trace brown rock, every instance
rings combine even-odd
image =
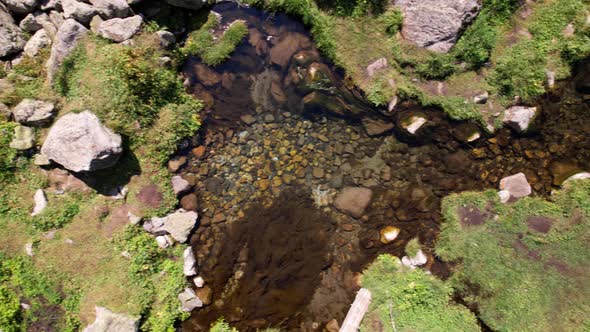
[[[340,328],[338,322],[335,320],[337,319],[332,319],[327,323],[325,328],[327,332],[338,332]]]
[[[202,301],[204,305],[209,305],[212,301],[212,291],[210,287],[206,286],[197,289],[196,292],[197,297]]]
[[[211,69],[206,65],[202,64],[197,64],[195,67],[195,71],[200,82],[207,86],[210,86],[218,84],[221,80],[221,75]]]
[[[323,169],[319,167],[314,167],[312,171],[312,175],[316,178],[320,178],[324,177],[324,173],[325,173]]]
[[[345,187],[339,194],[336,199],[334,203],[335,206],[338,210],[351,216],[357,218],[361,217],[371,200],[372,196],[372,192],[369,188],[355,187]]]
[[[257,187],[262,191],[264,191],[268,189],[271,183],[270,180],[266,179],[261,179],[256,182]]]
[[[183,156],[178,158],[170,160],[168,163],[168,167],[169,171],[173,173],[178,171],[179,168],[183,166],[186,162],[187,161],[186,157]]]
[[[197,158],[202,158],[206,151],[206,146],[205,148],[204,144],[193,149],[192,150],[193,155]]]
[[[225,221],[226,219],[225,215],[222,213],[218,213],[214,215],[212,222],[215,223],[220,223]]]
[[[198,206],[198,201],[197,196],[193,193],[192,193],[185,196],[181,199],[180,203],[183,209],[189,211],[196,211]]]

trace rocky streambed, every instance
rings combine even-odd
[[[239,18],[248,22],[249,34],[229,60],[217,67],[208,67],[196,58],[189,58],[183,69],[188,89],[207,104],[203,129],[170,164],[170,168],[194,185],[194,191],[186,193],[181,200],[182,208],[200,212],[200,225],[190,240],[198,261],[198,272],[205,282],[198,295],[206,305],[181,325],[184,331],[206,331],[212,322],[222,316],[243,332],[269,327],[310,331],[322,330],[331,319],[342,320],[358,287],[359,272],[381,252],[403,256],[405,244],[417,236],[429,258],[425,268],[442,277],[446,277],[446,266],[437,260],[432,251],[441,220],[440,200],[452,192],[497,188],[502,177],[523,172],[537,195],[546,195],[569,176],[587,167],[590,160],[590,114],[583,75],[569,83],[561,83],[536,106],[535,119],[524,134],[505,127],[491,134],[473,124],[452,121],[438,110],[419,107],[410,101],[400,103],[391,111],[374,109],[362,101],[362,97],[331,64],[322,59],[303,26],[290,18],[228,3],[213,7],[220,15],[224,26]],[[386,227],[396,227],[400,232],[395,240],[382,236]],[[365,188],[351,197],[342,194],[348,188]]]

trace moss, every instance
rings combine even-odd
[[[190,54],[200,56],[204,63],[213,66],[220,64],[227,59],[244,37],[249,33],[245,22],[239,20],[231,23],[218,39],[214,35],[214,31],[219,28],[219,20],[217,16],[213,14],[209,14],[208,18],[205,24],[195,31],[190,33],[188,37],[185,46],[179,51],[185,56]]]
[[[528,197],[511,204],[500,204],[495,191],[480,193],[463,193],[445,198],[442,205],[444,221],[435,251],[443,260],[460,262],[454,268],[450,283],[458,290],[465,301],[478,306],[481,319],[494,330],[507,331],[579,330],[587,322],[586,311],[590,308],[588,274],[582,267],[590,263],[587,240],[590,235],[590,183],[586,181],[574,181],[552,197],[554,201],[547,201],[542,198]],[[457,211],[461,207],[474,207],[484,211],[490,211],[490,217],[498,215],[496,220],[488,220],[482,225],[465,225],[460,222]],[[529,217],[547,217],[552,228],[546,234],[528,227]]]
[[[386,331],[480,331],[475,316],[465,307],[453,303],[451,298],[452,289],[447,283],[427,274],[420,269],[410,270],[401,266],[398,258],[388,255],[381,255],[362,273],[362,286],[370,290],[372,294],[372,301],[368,312],[363,321],[361,331],[372,331],[376,330],[375,326],[381,326]]]

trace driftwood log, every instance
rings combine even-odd
[[[367,289],[361,288],[358,292],[353,303],[350,308],[343,322],[339,332],[357,332],[359,328],[361,322],[363,318],[366,313],[371,302],[371,292]]]

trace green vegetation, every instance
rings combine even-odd
[[[16,124],[11,122],[7,122],[0,120],[0,183],[5,181],[13,175],[17,153],[15,149],[10,148],[9,144],[12,140],[14,136],[14,129],[16,126]]]
[[[386,32],[391,36],[395,35],[402,27],[403,20],[403,16],[400,10],[396,7],[388,9],[382,16],[382,20],[386,26]]]
[[[215,30],[219,29],[219,18],[213,14],[209,14],[208,18],[205,24],[195,31],[190,33],[187,39],[185,46],[180,50],[183,55],[194,54],[200,56],[204,63],[213,66],[217,65],[226,60],[235,49],[242,39],[249,33],[245,22],[239,20],[231,23],[218,39],[214,36]]]
[[[5,78],[13,85],[13,89],[9,89],[5,91],[0,91],[0,102],[12,107],[17,104],[25,98],[41,98],[50,100],[55,98],[55,93],[48,87],[43,84],[46,78],[45,63],[49,55],[49,49],[44,49],[39,54],[34,57],[24,57],[22,61],[16,65]]]
[[[20,305],[19,300],[15,293],[4,285],[0,285],[0,329],[7,332],[18,331],[19,329],[21,319],[20,316]]]
[[[500,204],[495,191],[455,194],[446,198],[442,203],[444,222],[435,252],[445,260],[458,262],[449,281],[467,303],[476,304],[480,312],[480,318],[495,331],[516,331],[581,330],[589,323],[587,313],[590,306],[590,288],[587,282],[589,276],[587,267],[590,262],[588,243],[590,231],[590,181],[581,180],[568,183],[563,190],[553,195],[550,201],[534,197],[526,197],[513,204]],[[476,209],[489,212],[489,220],[479,226],[460,221],[460,209]],[[546,233],[531,226],[533,222],[547,225],[551,229]],[[492,220],[494,215],[498,215],[497,220]]]
[[[409,241],[406,245],[405,250],[406,255],[410,257],[414,257],[418,253],[421,248],[418,238],[413,238],[413,239]]]
[[[381,0],[318,0],[317,3],[323,9],[332,12],[336,15],[341,16],[354,16],[356,17],[369,14],[379,14],[383,12],[387,5],[387,1]]]
[[[451,301],[452,289],[447,283],[427,274],[421,269],[410,270],[402,266],[398,258],[390,255],[381,255],[363,272],[362,285],[372,292],[372,300],[369,311],[363,320],[362,331],[375,331],[377,326],[383,327],[383,331],[438,331],[442,332],[451,331],[480,331],[475,316],[466,308]]]
[[[431,79],[442,80],[448,77],[454,73],[456,69],[454,63],[454,59],[452,56],[443,54],[431,54],[423,63],[419,63],[416,67],[416,71],[419,76],[427,79]]]
[[[210,332],[238,332],[238,330],[234,328],[231,328],[227,322],[225,322],[223,318],[219,318],[211,327]]]

